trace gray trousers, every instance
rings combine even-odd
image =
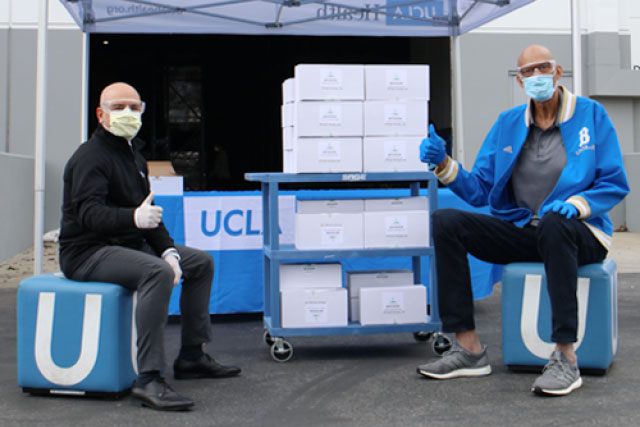
[[[72,280],[114,283],[138,292],[136,314],[138,361],[138,372],[154,371],[163,371],[165,367],[164,330],[167,321],[169,301],[173,287],[174,274],[169,264],[159,257],[148,246],[142,250],[135,250],[119,246],[107,246],[99,250],[74,272]],[[209,302],[214,269],[213,260],[210,255],[203,251],[185,246],[175,245],[181,257],[180,265],[183,271],[182,291],[180,298],[182,345],[196,345],[209,342],[211,337],[209,309]]]

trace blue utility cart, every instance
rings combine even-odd
[[[245,180],[261,182],[263,219],[264,319],[265,332],[263,337],[270,348],[273,360],[282,362],[290,360],[293,354],[293,346],[283,337],[330,335],[344,335],[413,332],[415,340],[426,341],[432,338],[433,350],[440,355],[452,345],[450,339],[439,332],[441,328],[437,300],[437,288],[435,260],[431,234],[430,247],[369,249],[325,250],[297,250],[294,245],[281,245],[279,241],[278,196],[280,184],[329,183],[353,183],[356,188],[358,184],[378,182],[382,183],[397,182],[408,184],[411,196],[418,196],[421,183],[428,183],[428,200],[430,213],[437,209],[437,179],[432,172],[396,172],[392,173],[332,173],[310,174],[272,173],[245,173]],[[279,266],[281,262],[298,260],[306,262],[311,259],[322,261],[359,257],[391,257],[406,256],[411,257],[415,283],[421,283],[421,257],[430,256],[430,282],[427,312],[429,320],[425,323],[363,326],[358,323],[350,323],[346,326],[338,327],[296,328],[282,328],[281,323],[281,303],[279,285]]]

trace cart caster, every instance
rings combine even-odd
[[[428,341],[431,337],[432,333],[428,332],[415,332],[414,331],[413,336],[415,340],[420,342],[424,342]]]
[[[447,336],[443,334],[439,333],[434,333],[433,335],[432,348],[433,352],[437,355],[441,355],[452,347],[452,343],[451,339]]]
[[[285,362],[291,359],[293,355],[293,348],[289,342],[284,340],[281,338],[275,338],[270,352],[272,357],[274,361],[281,362]]]
[[[268,330],[265,330],[263,335],[263,339],[265,343],[269,346],[271,346],[274,344],[275,340],[271,335]]]

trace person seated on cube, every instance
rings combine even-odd
[[[576,96],[557,84],[563,71],[547,48],[534,44],[524,49],[517,61],[517,81],[530,98],[529,102],[502,113],[487,135],[470,172],[446,155],[443,142],[433,129],[421,145],[421,161],[437,165],[435,172],[441,182],[470,204],[476,206],[489,205],[491,216],[452,209],[439,209],[432,214],[432,227],[437,270],[438,299],[443,331],[455,333],[457,343],[439,360],[419,366],[417,372],[426,377],[440,379],[491,374],[491,370],[486,347],[481,344],[474,323],[473,300],[467,254],[491,263],[544,262],[552,313],[552,340],[556,345],[543,372],[531,386],[535,394],[566,395],[582,385],[574,347],[577,337],[577,266],[602,261],[606,256],[612,237],[612,224],[607,212],[623,200],[629,190],[616,131],[604,108],[593,100]]]
[[[103,88],[96,113],[99,125],[87,142],[83,143],[70,158],[65,167],[59,256],[61,268],[65,276],[73,280],[115,283],[137,292],[136,320],[137,334],[137,359],[139,374],[132,388],[132,396],[148,407],[161,410],[186,410],[194,404],[192,400],[177,393],[166,383],[162,375],[165,368],[164,329],[168,315],[168,306],[173,287],[183,279],[180,302],[181,316],[181,350],[173,366],[175,379],[234,376],[240,373],[240,367],[220,365],[202,349],[211,339],[209,305],[214,266],[211,256],[203,251],[175,244],[162,221],[162,208],[153,204],[153,194],[150,190],[147,165],[139,151],[143,142],[136,137],[142,123],[141,119],[145,106],[136,89],[128,84],[119,82]]]

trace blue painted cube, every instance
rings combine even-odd
[[[53,394],[94,394],[98,393],[117,394],[129,388],[136,377],[136,337],[133,318],[133,292],[115,284],[92,282],[77,282],[66,279],[60,274],[48,274],[25,279],[19,285],[17,297],[17,319],[18,385],[28,392],[45,392]]]
[[[502,314],[503,362],[510,367],[542,366],[546,364],[555,344],[551,342],[551,315],[550,302],[546,286],[546,279],[543,263],[512,263],[504,267],[502,279]],[[580,368],[603,372],[610,366],[617,351],[617,267],[613,260],[607,259],[601,263],[590,264],[580,267],[578,271],[578,325],[576,351]]]

